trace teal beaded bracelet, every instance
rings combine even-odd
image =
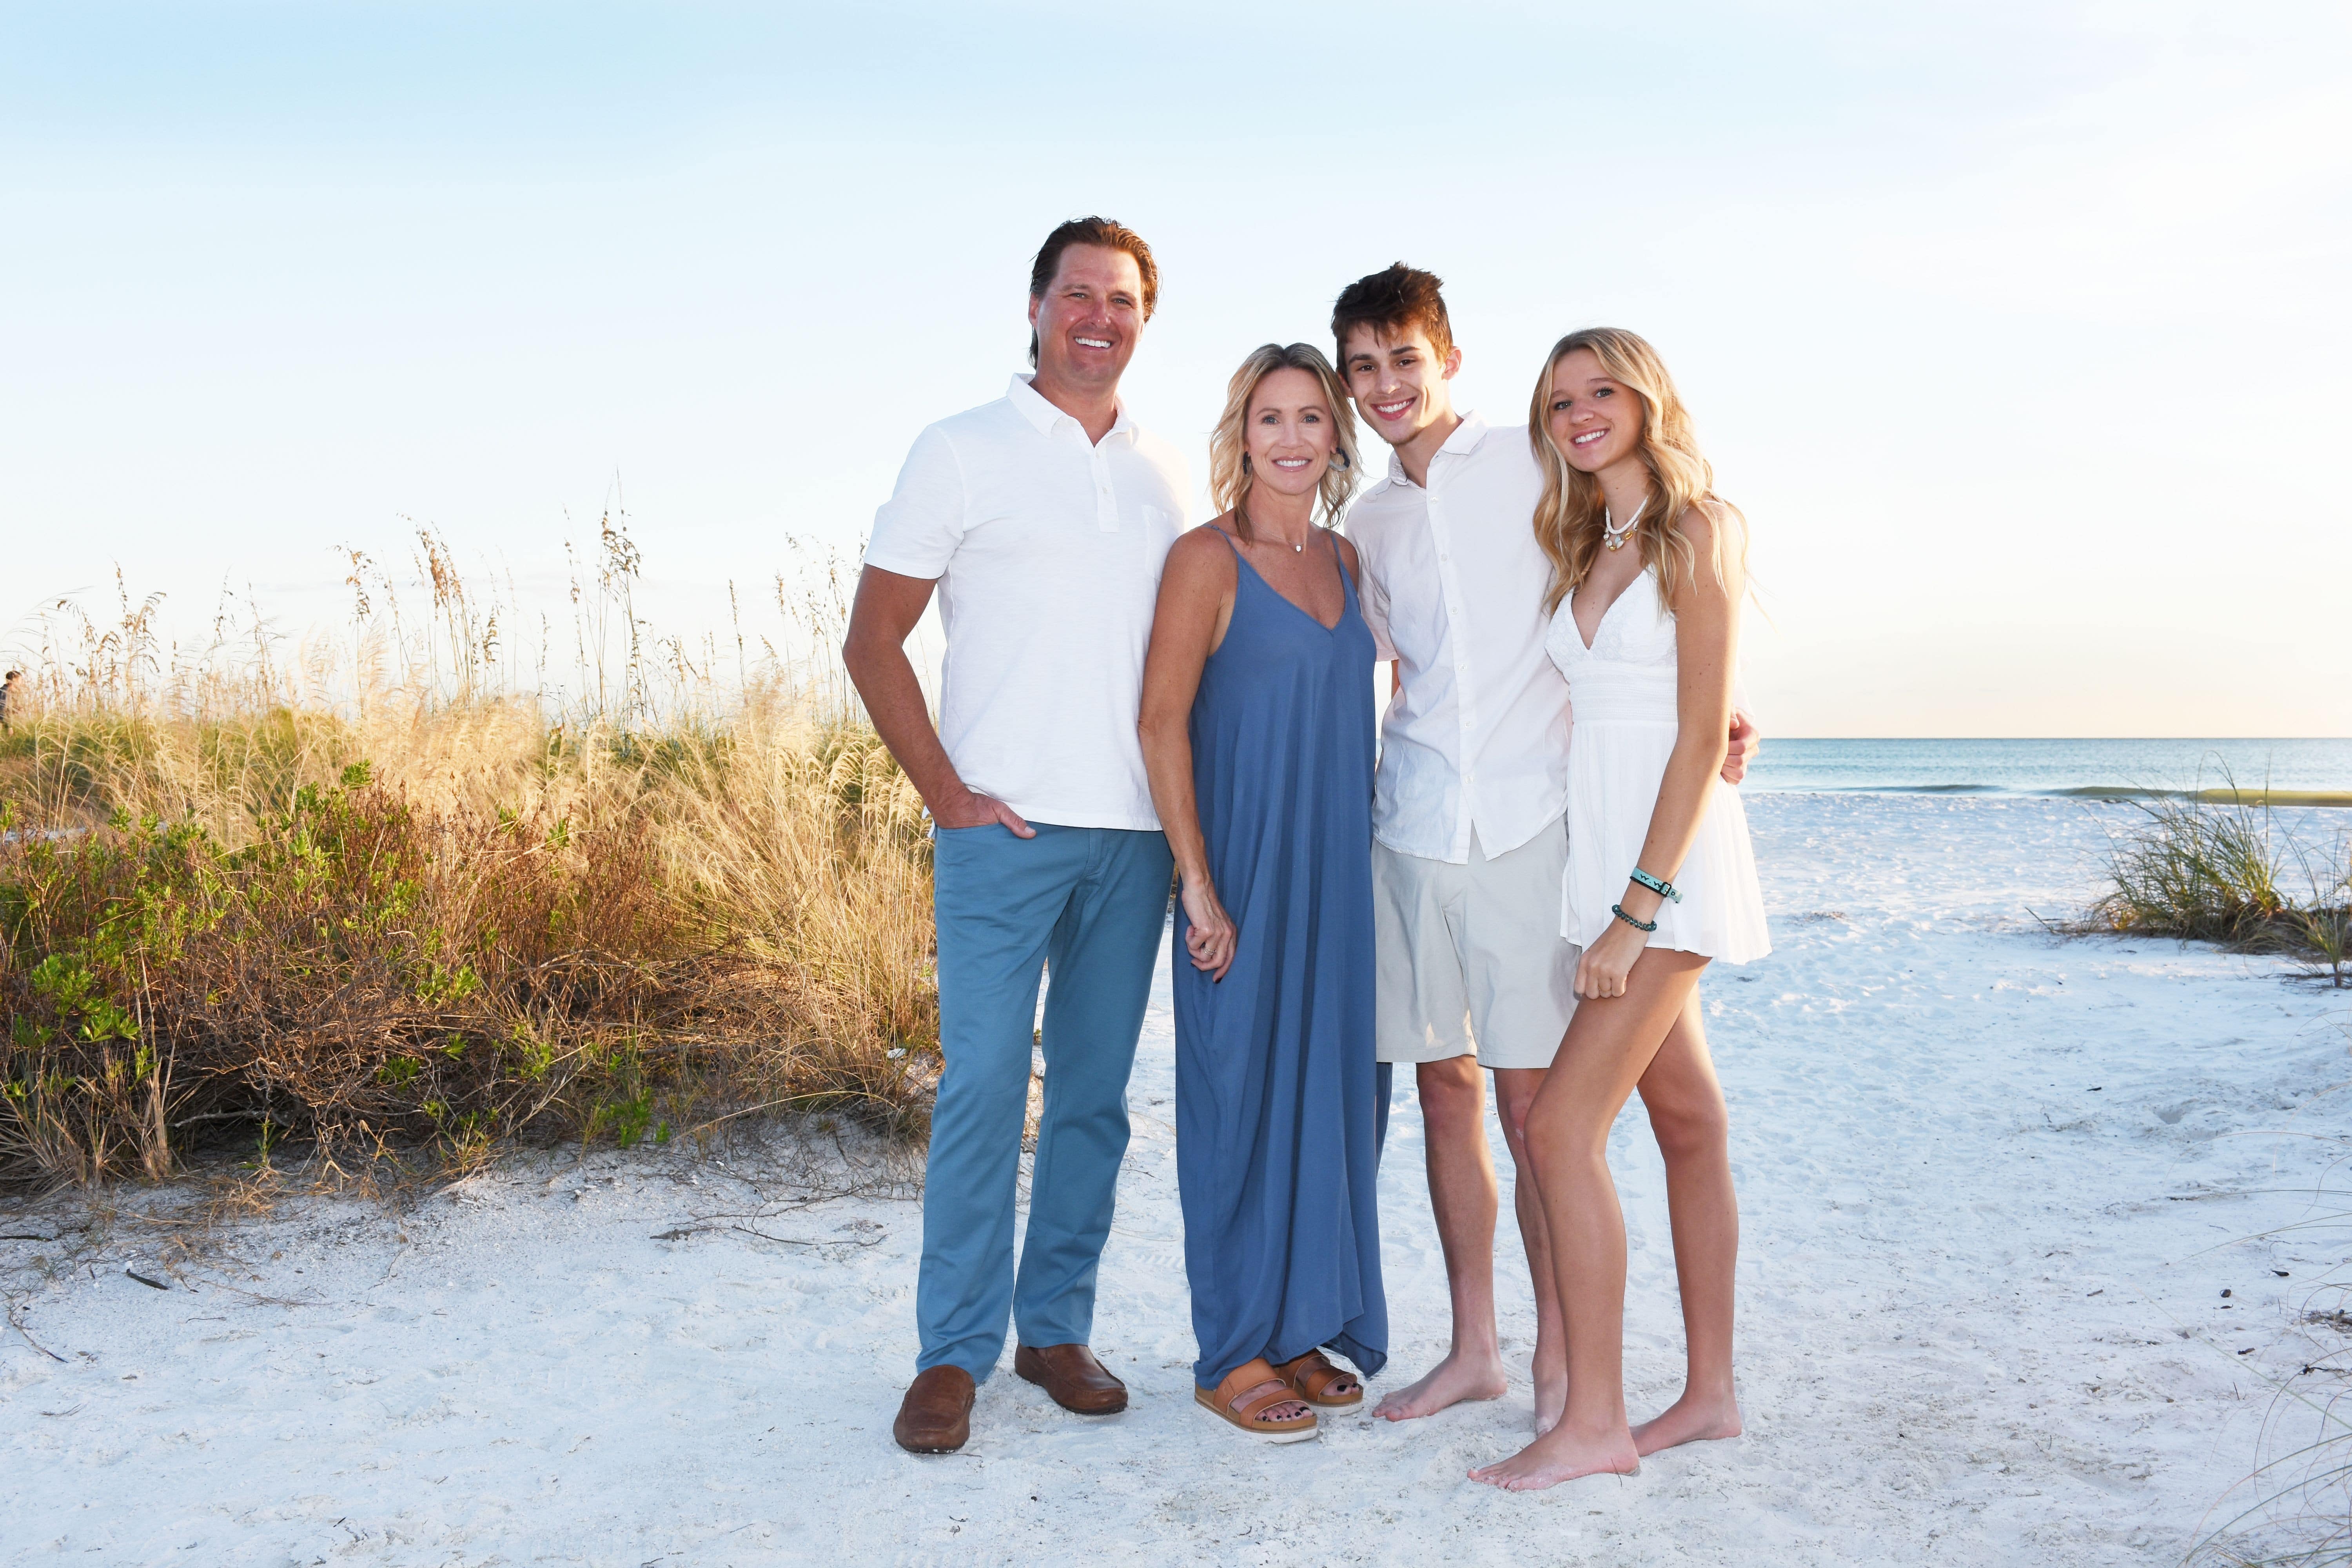
[[[1682,902],[1682,894],[1670,882],[1655,878],[1637,866],[1630,874],[1630,880],[1675,902]]]
[[[1657,921],[1643,921],[1636,919],[1622,909],[1622,905],[1612,904],[1612,914],[1619,920],[1645,933],[1654,932],[1657,929]]]

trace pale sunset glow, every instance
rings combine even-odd
[[[2347,735],[2352,691],[2339,677],[2352,550],[2334,457],[2350,415],[2352,27],[2342,6],[2195,5],[1491,6],[1432,9],[1402,58],[1396,5],[1090,10],[976,4],[755,10],[82,6],[16,12],[1,58],[0,423],[8,454],[0,635],[21,652],[41,605],[124,574],[134,594],[164,588],[175,626],[202,627],[223,584],[253,594],[289,635],[341,613],[340,543],[404,562],[414,519],[528,600],[560,592],[562,553],[618,495],[646,554],[651,616],[688,633],[724,623],[726,588],[799,571],[788,533],[854,556],[915,427],[998,395],[1024,357],[1023,268],[1046,225],[1081,211],[1112,214],[1150,237],[1166,283],[1124,391],[1139,417],[1184,447],[1197,480],[1225,374],[1259,341],[1319,340],[1337,289],[1397,257],[1443,274],[1465,356],[1455,405],[1516,422],[1545,345],[1574,326],[1620,323],[1646,334],[1675,365],[1720,479],[1756,528],[1748,687],[1779,735]],[[1117,129],[1067,140],[1062,118],[1102,91],[1054,65],[1071,48],[1121,73]]]

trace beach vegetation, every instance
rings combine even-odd
[[[658,1144],[743,1115],[822,1112],[900,1139],[923,1136],[938,1064],[927,835],[919,800],[858,711],[827,650],[840,589],[779,584],[782,605],[810,633],[802,648],[689,647],[648,629],[630,602],[638,558],[624,527],[607,520],[593,561],[573,580],[575,669],[560,684],[527,671],[499,623],[519,617],[462,580],[437,535],[420,534],[420,616],[356,552],[350,637],[284,652],[257,616],[223,616],[211,644],[189,653],[163,643],[152,597],[101,625],[65,604],[44,626],[0,763],[0,1182],[85,1183],[166,1176],[207,1152],[333,1182],[436,1164],[469,1167],[521,1141]]]
[[[2291,826],[2264,795],[2247,795],[2231,788],[2135,801],[2141,818],[2134,829],[2113,837],[2107,868],[2108,887],[2089,910],[2089,929],[2122,934],[2154,935],[2215,942],[2237,951],[2282,953],[2300,959],[2336,986],[2352,985],[2352,834]]]
[[[2334,1137],[2335,1157],[2311,1193],[2311,1210],[2282,1230],[2246,1239],[2267,1242],[2285,1238],[2319,1247],[2337,1260],[2305,1290],[2287,1336],[2288,1366],[2267,1378],[2273,1398],[2263,1426],[2257,1464],[2215,1512],[2223,1516],[2194,1546],[2186,1560],[2196,1568],[2342,1568],[2352,1563],[2352,1192],[2344,1180],[2352,1164],[2352,1138]]]

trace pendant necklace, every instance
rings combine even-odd
[[[1646,505],[1646,499],[1622,528],[1612,522],[1608,509],[1604,505],[1604,545],[1611,552],[1620,551],[1638,523],[1641,515]]]
[[[1253,531],[1255,526],[1248,518],[1244,508],[1236,502],[1235,513],[1242,526],[1244,531]],[[1293,546],[1295,553],[1303,553],[1304,540]]]

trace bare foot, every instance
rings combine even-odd
[[[1490,1356],[1477,1361],[1452,1352],[1434,1368],[1412,1384],[1386,1395],[1372,1414],[1392,1422],[1429,1416],[1459,1402],[1493,1400],[1503,1396],[1507,1386],[1498,1357]]]
[[[1535,1433],[1538,1437],[1549,1432],[1557,1425],[1564,1412],[1568,1383],[1565,1365],[1548,1369],[1538,1363],[1533,1371]]]
[[[1743,1429],[1737,1400],[1729,1396],[1703,1398],[1687,1392],[1668,1410],[1632,1429],[1637,1453],[1645,1457],[1667,1447],[1692,1441],[1729,1438],[1740,1436]]]
[[[1630,1475],[1639,1472],[1639,1456],[1626,1429],[1594,1434],[1557,1426],[1506,1461],[1469,1470],[1468,1479],[1511,1491],[1540,1489],[1588,1475],[1608,1473]]]

